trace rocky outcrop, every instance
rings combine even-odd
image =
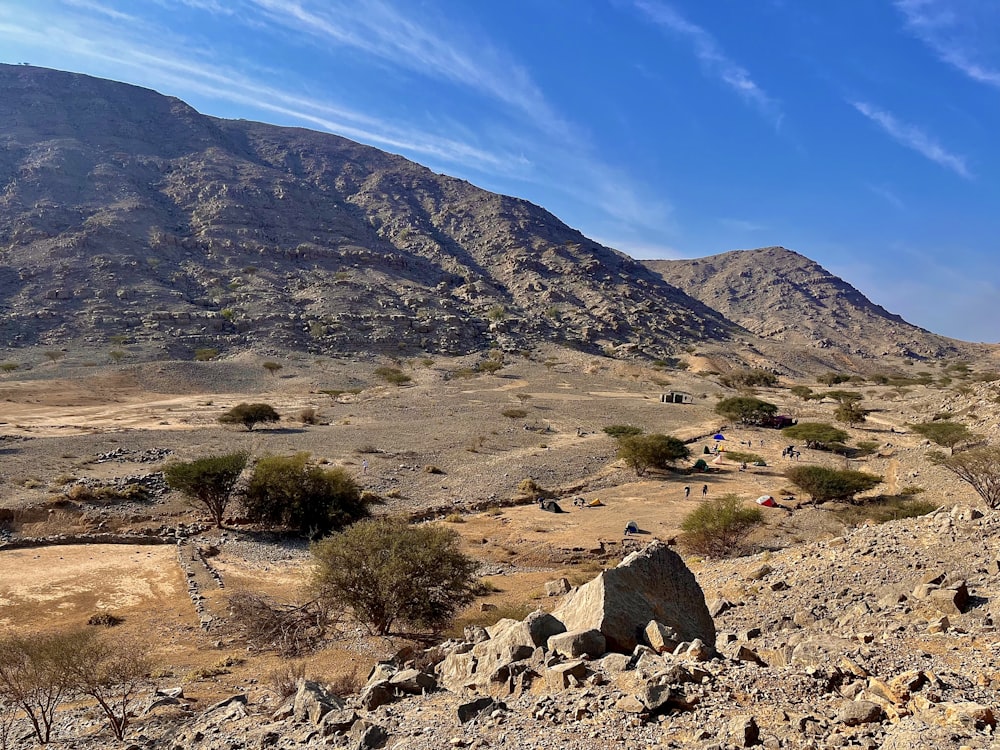
[[[651,622],[659,623],[660,628],[670,628],[678,640],[685,641],[699,639],[710,647],[715,645],[715,627],[700,586],[679,555],[663,543],[657,541],[640,551],[631,554],[616,567],[605,571],[567,596],[553,614],[570,630],[598,630],[605,636],[609,650],[629,653],[639,644],[648,642],[644,635]]]

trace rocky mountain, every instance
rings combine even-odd
[[[866,298],[862,293],[815,262],[793,251],[780,247],[768,247],[754,250],[733,251],[698,259],[645,261],[645,265],[668,281],[763,339],[809,349],[828,349],[868,358],[890,355],[933,358],[968,353],[970,345],[935,334],[910,324]]]
[[[517,350],[545,340],[593,351],[667,353],[690,341],[725,340],[737,326],[629,257],[594,242],[530,202],[488,192],[396,156],[330,134],[203,116],[179,100],[129,85],[36,67],[0,65],[0,309],[4,318],[2,346],[59,345],[71,342],[148,344],[180,357],[203,345],[231,351],[253,345],[332,353],[354,351],[467,353],[495,346]]]

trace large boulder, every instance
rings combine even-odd
[[[553,615],[570,631],[596,629],[604,633],[609,651],[629,653],[639,644],[645,642],[644,630],[652,620],[672,629],[682,641],[699,640],[714,648],[716,632],[714,622],[709,612],[702,589],[679,555],[662,542],[657,541],[625,558],[617,567],[607,570],[569,594]]]

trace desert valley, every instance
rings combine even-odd
[[[393,155],[328,134],[203,116],[179,100],[127,85],[34,67],[0,65],[0,518],[0,748],[104,748],[746,748],[995,748],[1000,564],[999,473],[955,458],[991,455],[1000,438],[1000,346],[951,340],[907,323],[803,255],[776,246],[694,260],[638,261],[583,236],[531,202],[487,192]],[[401,619],[379,632],[359,608],[329,607],[315,585],[320,537],[345,535],[349,522],[322,529],[264,520],[248,500],[261,459],[293,457],[353,484],[368,514],[419,529],[440,529],[475,569],[468,596],[434,627]],[[142,645],[142,670],[106,685],[127,719],[117,740],[93,694],[66,689],[56,701],[12,688],[46,677],[19,671],[17,643],[67,632],[93,632],[101,642]],[[219,520],[170,473],[173,466],[240,451],[246,454]],[[219,421],[245,404],[270,405],[276,418]],[[822,467],[832,482],[861,481],[852,488],[809,483],[804,467]],[[745,512],[744,525],[720,526],[726,499]],[[645,454],[658,435],[675,454]],[[51,719],[50,736],[41,737],[33,711]]]

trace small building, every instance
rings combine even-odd
[[[669,392],[661,394],[661,403],[691,404],[694,400],[693,396],[688,393],[680,391],[669,391]]]

